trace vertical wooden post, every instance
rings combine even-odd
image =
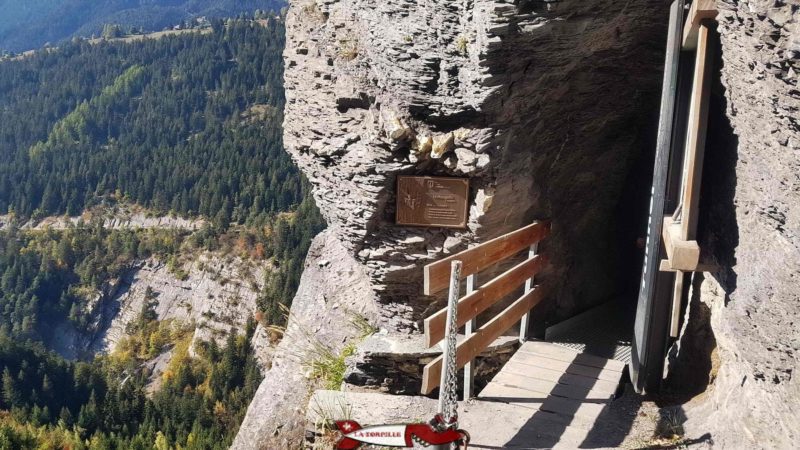
[[[709,28],[705,23],[701,23],[698,32],[695,62],[695,68],[689,114],[689,119],[683,173],[683,192],[682,201],[681,236],[683,240],[695,240],[697,228],[700,188],[704,159],[711,81],[711,73],[713,62],[711,56]]]
[[[473,397],[474,393],[473,391],[474,385],[474,364],[475,360],[472,360],[464,365],[464,381],[463,400],[468,400]],[[475,291],[475,273],[466,277],[466,296]],[[476,319],[474,318],[465,324],[465,338],[469,338],[473,333],[476,327]]]
[[[672,301],[672,306],[670,322],[670,337],[678,337],[680,318],[680,307],[683,293],[684,281],[684,272],[676,270],[673,288]]]
[[[520,336],[519,338],[521,344],[528,340],[528,332],[530,316],[530,310],[524,314],[520,322]],[[533,243],[535,244],[531,245],[528,253],[528,260],[536,256],[538,249],[538,243]],[[528,278],[525,283],[525,294],[532,290],[534,281],[534,277]]]
[[[697,43],[695,59],[695,71],[692,86],[686,144],[682,177],[681,216],[681,239],[686,240],[696,240],[699,211],[699,201],[702,173],[703,169],[711,85],[711,72],[713,64],[713,51],[711,47],[709,28],[705,23],[701,22],[697,34]],[[675,283],[673,287],[672,306],[670,326],[670,337],[678,337],[681,305],[683,296],[685,272],[677,271],[675,275]]]

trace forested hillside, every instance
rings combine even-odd
[[[251,13],[257,10],[279,10],[286,2],[282,0],[66,0],[0,0],[0,53],[4,50],[16,52],[38,48],[46,43],[59,44],[63,40],[74,36],[87,37],[100,34],[105,24],[117,24],[126,29],[133,28],[146,31],[157,31],[189,19],[205,16],[211,18],[236,16],[242,13]]]
[[[0,409],[0,449],[167,450],[177,448],[189,450],[227,449],[261,378],[255,365],[249,343],[254,327],[250,325],[242,336],[230,335],[223,349],[212,343],[200,348],[201,355],[193,359],[187,355],[188,342],[179,341],[160,390],[149,398],[146,394],[147,373],[133,370],[112,358],[102,357],[90,363],[64,361],[33,343],[20,343],[0,335],[0,360],[2,364]]]
[[[249,318],[246,330],[231,329],[224,346],[212,341],[195,346],[196,357],[189,357],[192,323],[158,322],[147,304],[114,352],[89,362],[67,361],[46,349],[56,325],[66,320],[81,329],[94,319],[87,305],[106,282],[118,276],[137,259],[156,257],[165,260],[180,254],[194,254],[204,250],[224,250],[225,241],[236,241],[236,250],[253,258],[257,264],[279,263],[270,275],[259,303],[262,323],[280,323],[279,304],[289,303],[296,287],[310,239],[322,225],[312,201],[304,201],[290,219],[278,218],[268,227],[268,233],[243,227],[223,234],[211,226],[192,233],[170,230],[107,230],[98,224],[61,231],[25,231],[13,229],[0,233],[0,388],[0,449],[34,448],[143,449],[168,449],[180,445],[185,449],[224,449],[229,445],[261,378],[250,346],[257,314]],[[151,396],[145,396],[146,388],[155,378],[142,364],[169,351],[169,364],[160,376],[160,389]]]
[[[261,377],[251,343],[257,325],[281,324],[281,304],[288,304],[295,292],[310,240],[324,225],[300,174],[282,148],[281,128],[283,104],[282,73],[283,27],[281,19],[213,21],[211,32],[195,32],[133,42],[70,42],[55,50],[0,62],[0,386],[0,448],[135,449],[224,449],[230,444]],[[224,264],[235,259],[268,268],[257,301],[257,308],[219,339],[196,341],[195,323],[159,319],[155,309],[160,293],[148,288],[145,303],[113,352],[82,361],[68,361],[51,351],[63,325],[79,330],[94,330],[102,323],[108,285],[117,284],[142,261],[157,261],[168,268],[177,283],[186,277],[184,267],[204,253]],[[171,213],[201,220],[200,228],[106,228],[102,220],[92,220],[86,210],[114,210],[120,206],[137,208],[155,217]],[[30,229],[42,217],[63,214],[88,216],[62,229]],[[240,283],[245,280],[225,280],[219,283]],[[155,373],[156,360],[165,361]]]
[[[306,195],[301,175],[283,149],[281,135],[283,103],[282,72],[283,26],[281,20],[271,19],[262,23],[248,20],[213,21],[211,33],[192,33],[134,42],[69,43],[58,50],[0,63],[0,214],[11,213],[21,221],[57,214],[77,215],[92,206],[122,202],[143,205],[157,214],[171,213],[206,217],[214,227],[204,239],[212,241],[232,224],[263,230],[280,229],[276,236],[291,236],[297,245],[278,254],[279,268],[272,272],[262,305],[269,318],[278,319],[277,302],[288,302],[298,281],[308,241],[323,225],[313,204],[297,209]],[[292,221],[277,215],[298,209]]]
[[[22,60],[0,64],[0,214],[12,210],[21,217],[65,213],[74,215],[111,194],[158,210],[218,217],[220,223],[254,221],[283,210],[300,201],[299,177],[281,148],[280,129],[283,95],[281,86],[283,33],[281,24],[273,19],[266,28],[246,22],[214,22],[214,32],[209,35],[195,33],[133,43],[69,43],[56,52],[43,52]]]

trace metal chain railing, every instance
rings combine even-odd
[[[445,346],[443,354],[444,365],[441,377],[439,403],[439,411],[448,427],[457,427],[457,377],[456,354],[458,326],[456,326],[462,262],[457,260],[451,262],[451,275],[447,311],[448,311],[445,328]]]

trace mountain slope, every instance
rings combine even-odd
[[[152,39],[66,42],[55,49],[0,62],[0,234],[0,448],[147,449],[155,448],[224,449],[230,444],[261,377],[260,369],[268,364],[272,336],[265,326],[276,324],[296,287],[311,236],[323,225],[300,174],[282,148],[281,128],[284,97],[282,85],[283,18],[213,20],[210,27]]]
[[[17,52],[37,48],[49,42],[53,44],[74,36],[87,37],[101,32],[104,24],[112,23],[152,31],[170,27],[182,21],[197,17],[228,17],[257,10],[277,10],[283,6],[283,0],[108,0],[101,1],[89,0],[0,0],[0,49]]]
[[[272,20],[267,27],[241,22],[229,29],[216,21],[212,33],[195,33],[133,43],[68,43],[57,52],[43,52],[22,60],[0,63],[0,213],[12,211],[24,217],[66,213],[73,216],[108,197],[124,198],[161,212],[172,210],[181,214],[200,214],[217,219],[218,225],[262,219],[300,202],[299,175],[281,146],[280,125],[283,100],[280,53],[283,43],[281,22]]]
[[[85,216],[88,211],[114,209],[120,205],[138,205],[151,214],[164,215],[170,212],[186,217],[203,216],[205,225],[191,237],[195,247],[213,250],[231,248],[256,260],[274,260],[257,305],[273,323],[281,318],[279,304],[288,302],[297,284],[310,238],[321,228],[320,218],[306,198],[303,178],[282,148],[281,127],[283,103],[282,70],[283,27],[280,18],[265,21],[237,20],[224,24],[215,20],[210,32],[197,32],[133,42],[69,43],[55,51],[43,52],[19,60],[0,62],[0,215],[0,222],[21,224],[54,215]],[[75,305],[82,311],[91,303],[73,291],[99,290],[104,281],[121,276],[126,266],[150,256],[128,247],[111,247],[108,262],[100,245],[79,249],[94,266],[75,276],[70,258],[43,254],[43,261],[56,261],[59,286],[37,291],[28,285],[42,274],[50,274],[49,266],[33,260],[31,254],[4,245],[3,241],[15,241],[13,224],[9,238],[0,239],[0,249],[9,250],[7,265],[0,261],[0,273],[8,272],[7,281],[0,286],[0,306],[7,305],[3,319],[11,335],[37,339],[48,334],[53,323],[39,320],[41,311],[63,316]],[[112,263],[118,268],[101,277],[100,268]]]

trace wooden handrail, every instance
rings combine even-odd
[[[517,300],[487,323],[479,328],[476,332],[458,344],[456,348],[456,367],[460,368],[483,352],[493,341],[499,337],[543,299],[544,292],[541,286],[536,286]],[[440,355],[424,367],[422,379],[422,394],[428,394],[439,386],[443,361],[443,357]]]
[[[547,263],[546,257],[536,254],[536,244],[550,233],[551,225],[549,221],[537,222],[429,265],[425,267],[425,286],[426,294],[440,290],[456,280],[450,280],[451,261],[461,261],[461,275],[454,275],[474,281],[474,274],[528,248],[528,259],[507,270],[473,291],[471,282],[466,296],[457,301],[453,298],[455,328],[473,322],[477,316],[524,284],[525,293],[499,314],[471,334],[468,326],[466,338],[456,346],[455,358],[457,370],[468,364],[515,323],[522,320],[521,327],[527,324],[527,315],[534,306],[542,300],[544,295],[542,286],[533,286],[533,279]],[[430,347],[445,338],[448,310],[446,307],[424,320],[426,344]],[[423,371],[422,394],[428,394],[441,384],[444,356],[440,356],[425,366]],[[527,338],[525,330],[521,330],[520,338],[523,342]],[[464,392],[471,392],[471,386],[466,386]],[[465,378],[465,383],[471,382]]]
[[[528,248],[542,239],[549,234],[551,227],[550,221],[539,221],[527,226],[451,256],[424,266],[424,295],[432,295],[449,286],[450,265],[453,260],[461,260],[463,264],[461,275],[463,278],[481,271],[490,266],[506,259]]]
[[[476,290],[462,298],[458,301],[457,316],[457,326],[461,327],[469,321],[521,286],[525,281],[539,273],[546,263],[546,258],[540,254],[524,261],[499,275]],[[444,338],[447,310],[446,307],[424,320],[425,343],[429,348]]]

